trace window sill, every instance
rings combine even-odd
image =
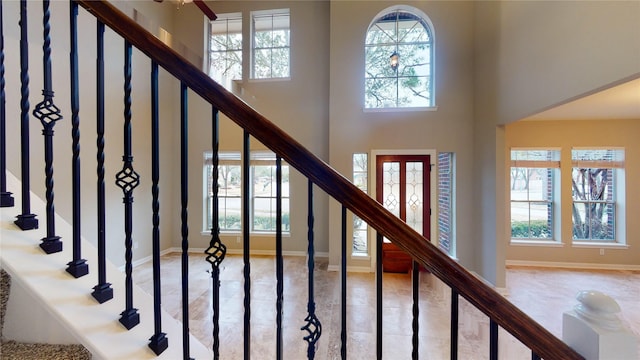
[[[268,237],[275,238],[276,234],[275,232],[271,233],[261,232],[251,232],[250,235],[252,238],[259,237]],[[240,232],[221,232],[220,235],[222,237],[231,237],[235,236],[238,237],[242,237],[242,233]],[[201,235],[204,236],[211,236],[211,232],[209,231],[201,231]],[[291,237],[291,235],[288,231],[288,233],[282,233],[282,238],[287,238]]]
[[[351,259],[353,260],[357,260],[370,261],[371,257],[367,254],[364,253],[360,254],[356,253],[352,253],[351,255]]]
[[[282,82],[291,81],[291,77],[283,77],[279,78],[249,78],[248,81],[250,83],[271,82]]]
[[[511,239],[510,244],[510,245],[517,246],[530,246],[553,247],[564,247],[564,243],[556,241],[542,240],[528,240],[524,239],[522,240],[518,239],[518,240]]]
[[[363,113],[377,113],[398,112],[426,112],[437,111],[438,107],[436,106],[431,106],[429,107],[405,107],[373,108],[363,108]]]
[[[609,242],[576,242],[575,240],[572,244],[572,247],[579,248],[596,248],[619,249],[629,249],[630,247],[629,245],[625,244]]]

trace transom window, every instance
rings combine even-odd
[[[433,28],[427,16],[415,8],[405,7],[393,7],[382,12],[373,22],[367,31],[365,45],[365,108],[390,108],[429,107],[434,106],[433,56],[434,50],[434,39]]]
[[[228,14],[219,14],[217,19],[209,23],[209,70],[208,68],[209,76],[229,90],[231,90],[231,80],[242,80],[242,13],[230,13]]]
[[[544,240],[553,240],[556,225],[554,219],[556,215],[554,210],[557,204],[554,186],[559,177],[560,159],[560,150],[534,149],[528,150],[520,149],[511,149],[510,199],[511,203],[511,239]]]
[[[257,11],[251,13],[252,25],[252,78],[256,79],[277,78],[286,78],[290,77],[290,20],[289,9],[278,9],[280,10]]]
[[[624,179],[622,171],[624,167],[624,149],[572,149],[572,190],[573,206],[572,210],[573,230],[573,239],[589,241],[615,241],[617,222],[620,217],[617,211],[617,203],[620,198],[618,193],[624,191],[624,186],[619,186]]]

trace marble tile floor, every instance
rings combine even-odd
[[[578,291],[592,289],[603,291],[616,299],[621,306],[623,323],[640,337],[640,272],[624,271],[591,271],[514,267],[507,270],[507,296],[511,301],[557,336],[562,337],[562,313],[576,305],[575,296]],[[275,308],[276,294],[275,259],[268,256],[252,256],[251,264],[251,359],[276,359]],[[420,359],[450,359],[450,289],[429,273],[421,273],[420,293],[419,340]],[[375,275],[368,273],[349,273],[347,284],[347,353],[349,359],[374,359],[376,346],[375,309]],[[411,359],[411,282],[409,274],[383,274],[383,359]],[[220,313],[220,359],[243,359],[244,280],[242,256],[228,254],[221,268]],[[307,315],[308,277],[305,258],[300,257],[284,257],[284,294],[283,327],[284,359],[306,359],[307,344],[302,338],[307,334],[300,330]],[[340,359],[340,276],[338,272],[327,272],[327,259],[317,259],[314,274],[315,281],[314,290],[317,316],[322,324],[322,335],[317,345],[316,359]],[[210,266],[201,255],[189,254],[189,330],[206,346],[212,347],[212,323]],[[489,359],[489,320],[465,300],[460,298],[458,359]],[[181,295],[181,256],[177,252],[163,256],[161,262],[162,306],[178,320],[182,320]],[[499,336],[499,359],[531,359],[531,352],[501,328]],[[136,267],[133,274],[135,283],[149,293],[153,292],[151,261]],[[181,339],[169,339],[170,346],[180,346]]]

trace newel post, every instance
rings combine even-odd
[[[601,292],[593,290],[585,290],[579,292],[576,297],[579,302],[574,309],[563,314],[563,341],[588,360],[611,359],[637,359],[639,355],[637,349],[638,339],[632,334],[630,330],[624,327],[618,316],[621,309],[618,304],[613,298]]]

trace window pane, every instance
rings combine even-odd
[[[511,177],[510,182],[511,190],[510,194],[511,202],[511,220],[512,238],[529,239],[553,239],[553,177],[554,169],[544,168],[526,168],[512,167],[510,173]]]
[[[429,42],[429,37],[428,33],[422,23],[414,20],[415,21],[403,21],[399,23],[399,31],[400,41],[405,43],[418,42]]]
[[[577,240],[615,240],[615,225],[614,221],[615,215],[615,208],[614,204],[600,203],[574,202],[573,207],[573,238]]]
[[[241,229],[241,198],[219,198],[219,226],[222,231],[228,231],[232,230],[235,231]]]
[[[253,39],[252,46],[253,50],[252,55],[253,78],[285,78],[290,76],[290,44],[289,9],[266,12],[252,15],[253,22],[252,35]]]
[[[272,70],[271,77],[278,78],[289,77],[289,48],[279,49],[277,48],[272,50]]]
[[[215,80],[227,88],[231,87],[231,80],[237,80],[242,79],[242,18],[240,13],[234,14],[219,14],[217,20],[210,23],[209,52],[209,75]]]
[[[365,78],[370,79],[383,77],[396,77],[395,73],[390,66],[390,57],[397,48],[394,46],[369,46],[365,47],[366,69]]]
[[[530,205],[530,229],[529,238],[548,239],[552,239],[551,218],[552,220],[551,205],[548,203],[536,203],[532,202]]]
[[[401,107],[425,107],[430,105],[430,95],[429,90],[430,86],[428,77],[420,77],[413,76],[409,77],[399,77],[397,105]]]
[[[271,31],[258,31],[254,33],[254,46],[256,49],[265,48],[269,48],[273,46],[272,33]]]
[[[416,107],[427,107],[433,104],[433,90],[431,57],[433,50],[427,22],[419,17],[409,12],[396,10],[382,16],[368,29],[365,46],[365,108]],[[395,70],[390,67],[390,57],[396,51],[399,56],[399,67]]]
[[[267,49],[263,50],[254,50],[254,78],[267,78],[271,77],[271,49]]]
[[[366,88],[365,97],[365,103],[367,108],[381,108],[396,107],[397,101],[397,80],[389,78],[382,78],[378,79],[367,79],[365,84]]]
[[[399,203],[400,199],[400,163],[396,162],[385,162],[383,165],[383,206],[394,215],[400,217],[400,208],[401,204]]]

